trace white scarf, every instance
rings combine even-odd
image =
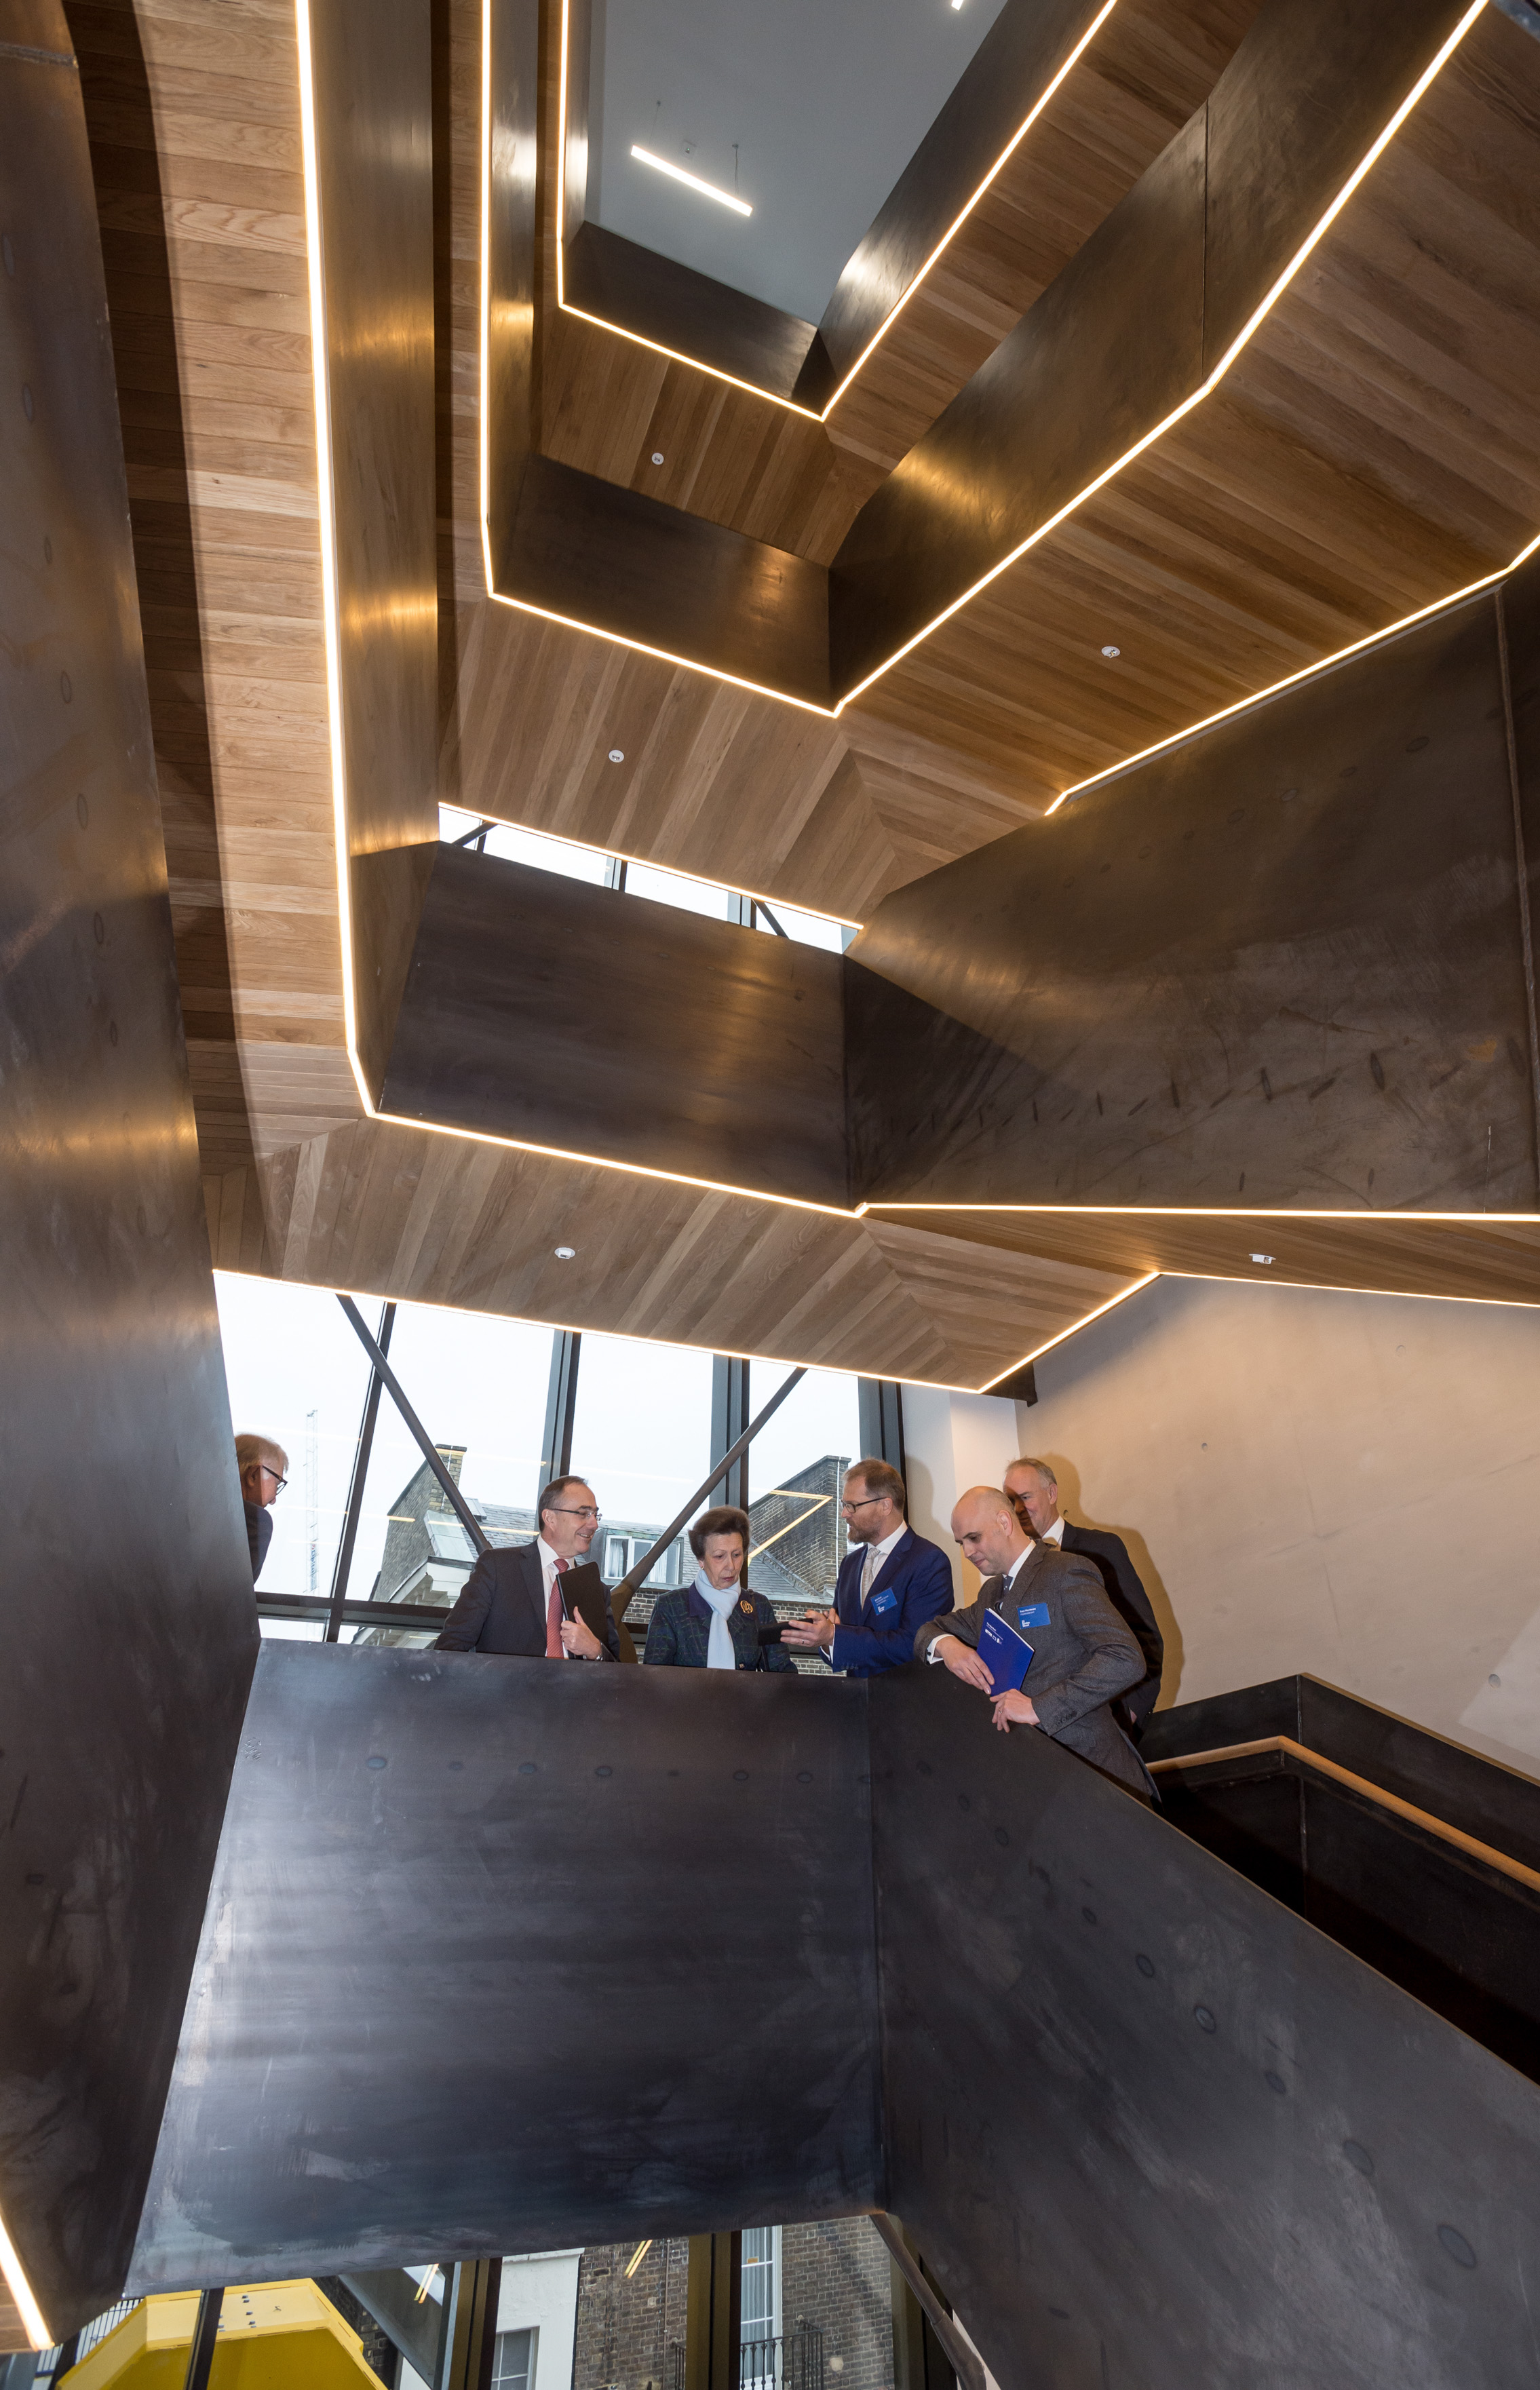
[[[712,1586],[703,1566],[696,1573],[695,1588],[711,1608],[713,1613],[710,1629],[706,1664],[708,1668],[735,1669],[737,1664],[736,1652],[726,1621],[734,1606],[740,1597],[740,1589],[737,1580],[725,1590]]]

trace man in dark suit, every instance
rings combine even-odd
[[[783,1643],[798,1650],[821,1652],[835,1671],[863,1678],[908,1663],[914,1654],[916,1633],[923,1623],[952,1605],[953,1588],[950,1563],[939,1548],[909,1529],[905,1517],[905,1489],[899,1471],[882,1459],[862,1458],[845,1475],[841,1506],[850,1546],[838,1575],[833,1608],[810,1613],[783,1630]]]
[[[541,1490],[537,1507],[540,1533],[532,1543],[482,1552],[434,1646],[438,1651],[468,1651],[523,1657],[572,1658],[599,1662],[619,1660],[619,1640],[614,1620],[605,1609],[603,1642],[562,1594],[561,1578],[586,1558],[600,1519],[593,1490],[579,1477],[569,1475],[553,1481]]]
[[[1049,1463],[1026,1456],[1011,1463],[1003,1483],[1025,1531],[1045,1542],[1092,1559],[1100,1574],[1109,1598],[1136,1638],[1144,1657],[1144,1676],[1114,1707],[1121,1723],[1136,1740],[1159,1696],[1163,1663],[1163,1640],[1151,1604],[1123,1539],[1113,1533],[1084,1528],[1064,1519],[1059,1508],[1058,1480]]]
[[[952,1515],[952,1534],[984,1579],[973,1605],[920,1627],[915,1656],[944,1664],[961,1682],[991,1695],[995,1727],[1035,1726],[1144,1799],[1154,1799],[1154,1785],[1110,1706],[1139,1678],[1142,1663],[1139,1646],[1109,1600],[1093,1561],[1029,1537],[1003,1490],[975,1486],[961,1497]],[[1025,1690],[997,1692],[977,1647],[982,1620],[993,1608],[1033,1647]]]

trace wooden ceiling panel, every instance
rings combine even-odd
[[[206,1184],[215,1262],[311,1283],[885,1376],[982,1386],[1123,1291],[1138,1271],[962,1242],[946,1229],[873,1218],[860,1222],[622,1174],[380,1122],[355,1122],[271,1156],[256,1172],[233,1172]],[[572,1264],[554,1260],[558,1243],[577,1248]]]
[[[1442,1219],[1400,1214],[1321,1217],[1257,1214],[983,1210],[884,1207],[866,1215],[877,1232],[886,1223],[958,1238],[978,1268],[980,1248],[1126,1273],[1129,1279],[1151,1271],[1250,1280],[1261,1284],[1287,1282],[1469,1300],[1540,1304],[1540,1219]]]
[[[1493,9],[1479,21],[1214,392],[858,700],[842,719],[854,744],[865,718],[950,746],[1010,801],[1041,804],[1084,778],[1507,566],[1540,527],[1540,453],[1526,424],[1526,392],[1540,375],[1540,227],[1528,192],[1540,130],[1540,47]],[[1109,643],[1123,651],[1108,670],[1099,650]]]

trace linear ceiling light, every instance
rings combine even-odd
[[[719,188],[689,172],[659,157],[639,145],[633,144],[630,152],[631,157],[746,218],[752,216],[752,207],[737,197]]]
[[[564,292],[564,213],[570,0],[563,0],[558,88],[558,159],[563,164],[556,178],[557,215],[556,253],[558,306],[561,311],[810,420],[825,421],[1007,164],[1118,3],[1107,0],[918,269],[823,407],[812,409],[570,303]]]

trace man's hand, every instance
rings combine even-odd
[[[829,1651],[838,1624],[837,1613],[831,1609],[806,1613],[802,1619],[789,1623],[782,1630],[782,1643],[805,1651],[819,1650]]]
[[[1033,1703],[1020,1690],[1009,1690],[997,1696],[994,1704],[994,1723],[1000,1731],[1008,1731],[1013,1724],[1037,1725],[1038,1721]]]
[[[934,1638],[932,1648],[948,1669],[962,1682],[987,1694],[993,1694],[993,1677],[977,1651],[955,1635],[947,1633]]]
[[[601,1656],[602,1645],[579,1613],[562,1622],[560,1636],[566,1655],[595,1661]]]

